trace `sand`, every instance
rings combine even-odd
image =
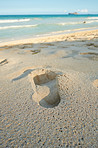
[[[98,87],[98,30],[94,30],[92,31],[85,31],[73,33],[65,35],[59,35],[21,40],[8,42],[0,43],[0,98],[1,120],[1,125],[0,129],[1,133],[1,143],[0,147],[5,148],[5,147],[12,148],[10,147],[37,148],[48,148],[60,148],[81,147],[85,148],[90,147],[97,148],[97,109]]]

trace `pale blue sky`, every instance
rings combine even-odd
[[[76,11],[80,13],[97,13],[98,15],[98,0],[0,0],[0,15],[7,14],[62,14],[66,12],[67,13]]]

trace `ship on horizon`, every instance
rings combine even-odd
[[[68,15],[78,15],[78,13],[76,12],[72,13],[68,13]]]

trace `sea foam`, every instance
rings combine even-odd
[[[85,23],[82,21],[80,22],[70,22],[64,23],[66,22],[62,23],[58,23],[57,25],[62,25],[60,26],[68,25],[72,25],[81,24]],[[84,21],[87,23],[91,23],[98,22],[98,20],[93,20],[89,21]]]
[[[14,26],[8,26],[0,27],[0,30],[9,29],[13,29],[22,28],[33,27],[37,27],[37,23],[36,25],[26,25]]]
[[[9,23],[22,22],[26,22],[31,20],[29,19],[16,19],[10,20],[11,19],[7,20],[0,20],[0,23]]]
[[[89,17],[86,19],[98,20],[98,17]]]
[[[62,25],[60,26],[69,25],[80,24],[84,22],[70,22],[64,23],[66,22],[62,23],[58,23],[57,25]]]

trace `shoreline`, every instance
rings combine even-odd
[[[85,32],[84,28],[81,32],[79,28],[78,30],[72,33],[63,34],[65,33],[60,34],[56,35],[58,34],[55,35],[39,37],[30,38],[17,40],[11,41],[0,43],[0,47],[8,46],[12,46],[17,45],[24,44],[39,43],[49,42],[60,41],[64,41],[66,38],[74,36],[74,35],[79,37],[80,36],[84,36],[84,34],[92,35],[94,32],[95,34],[98,33],[98,29],[94,30],[87,30],[89,31],[86,30]],[[77,37],[76,38],[77,40]],[[87,37],[86,38],[87,40]]]

